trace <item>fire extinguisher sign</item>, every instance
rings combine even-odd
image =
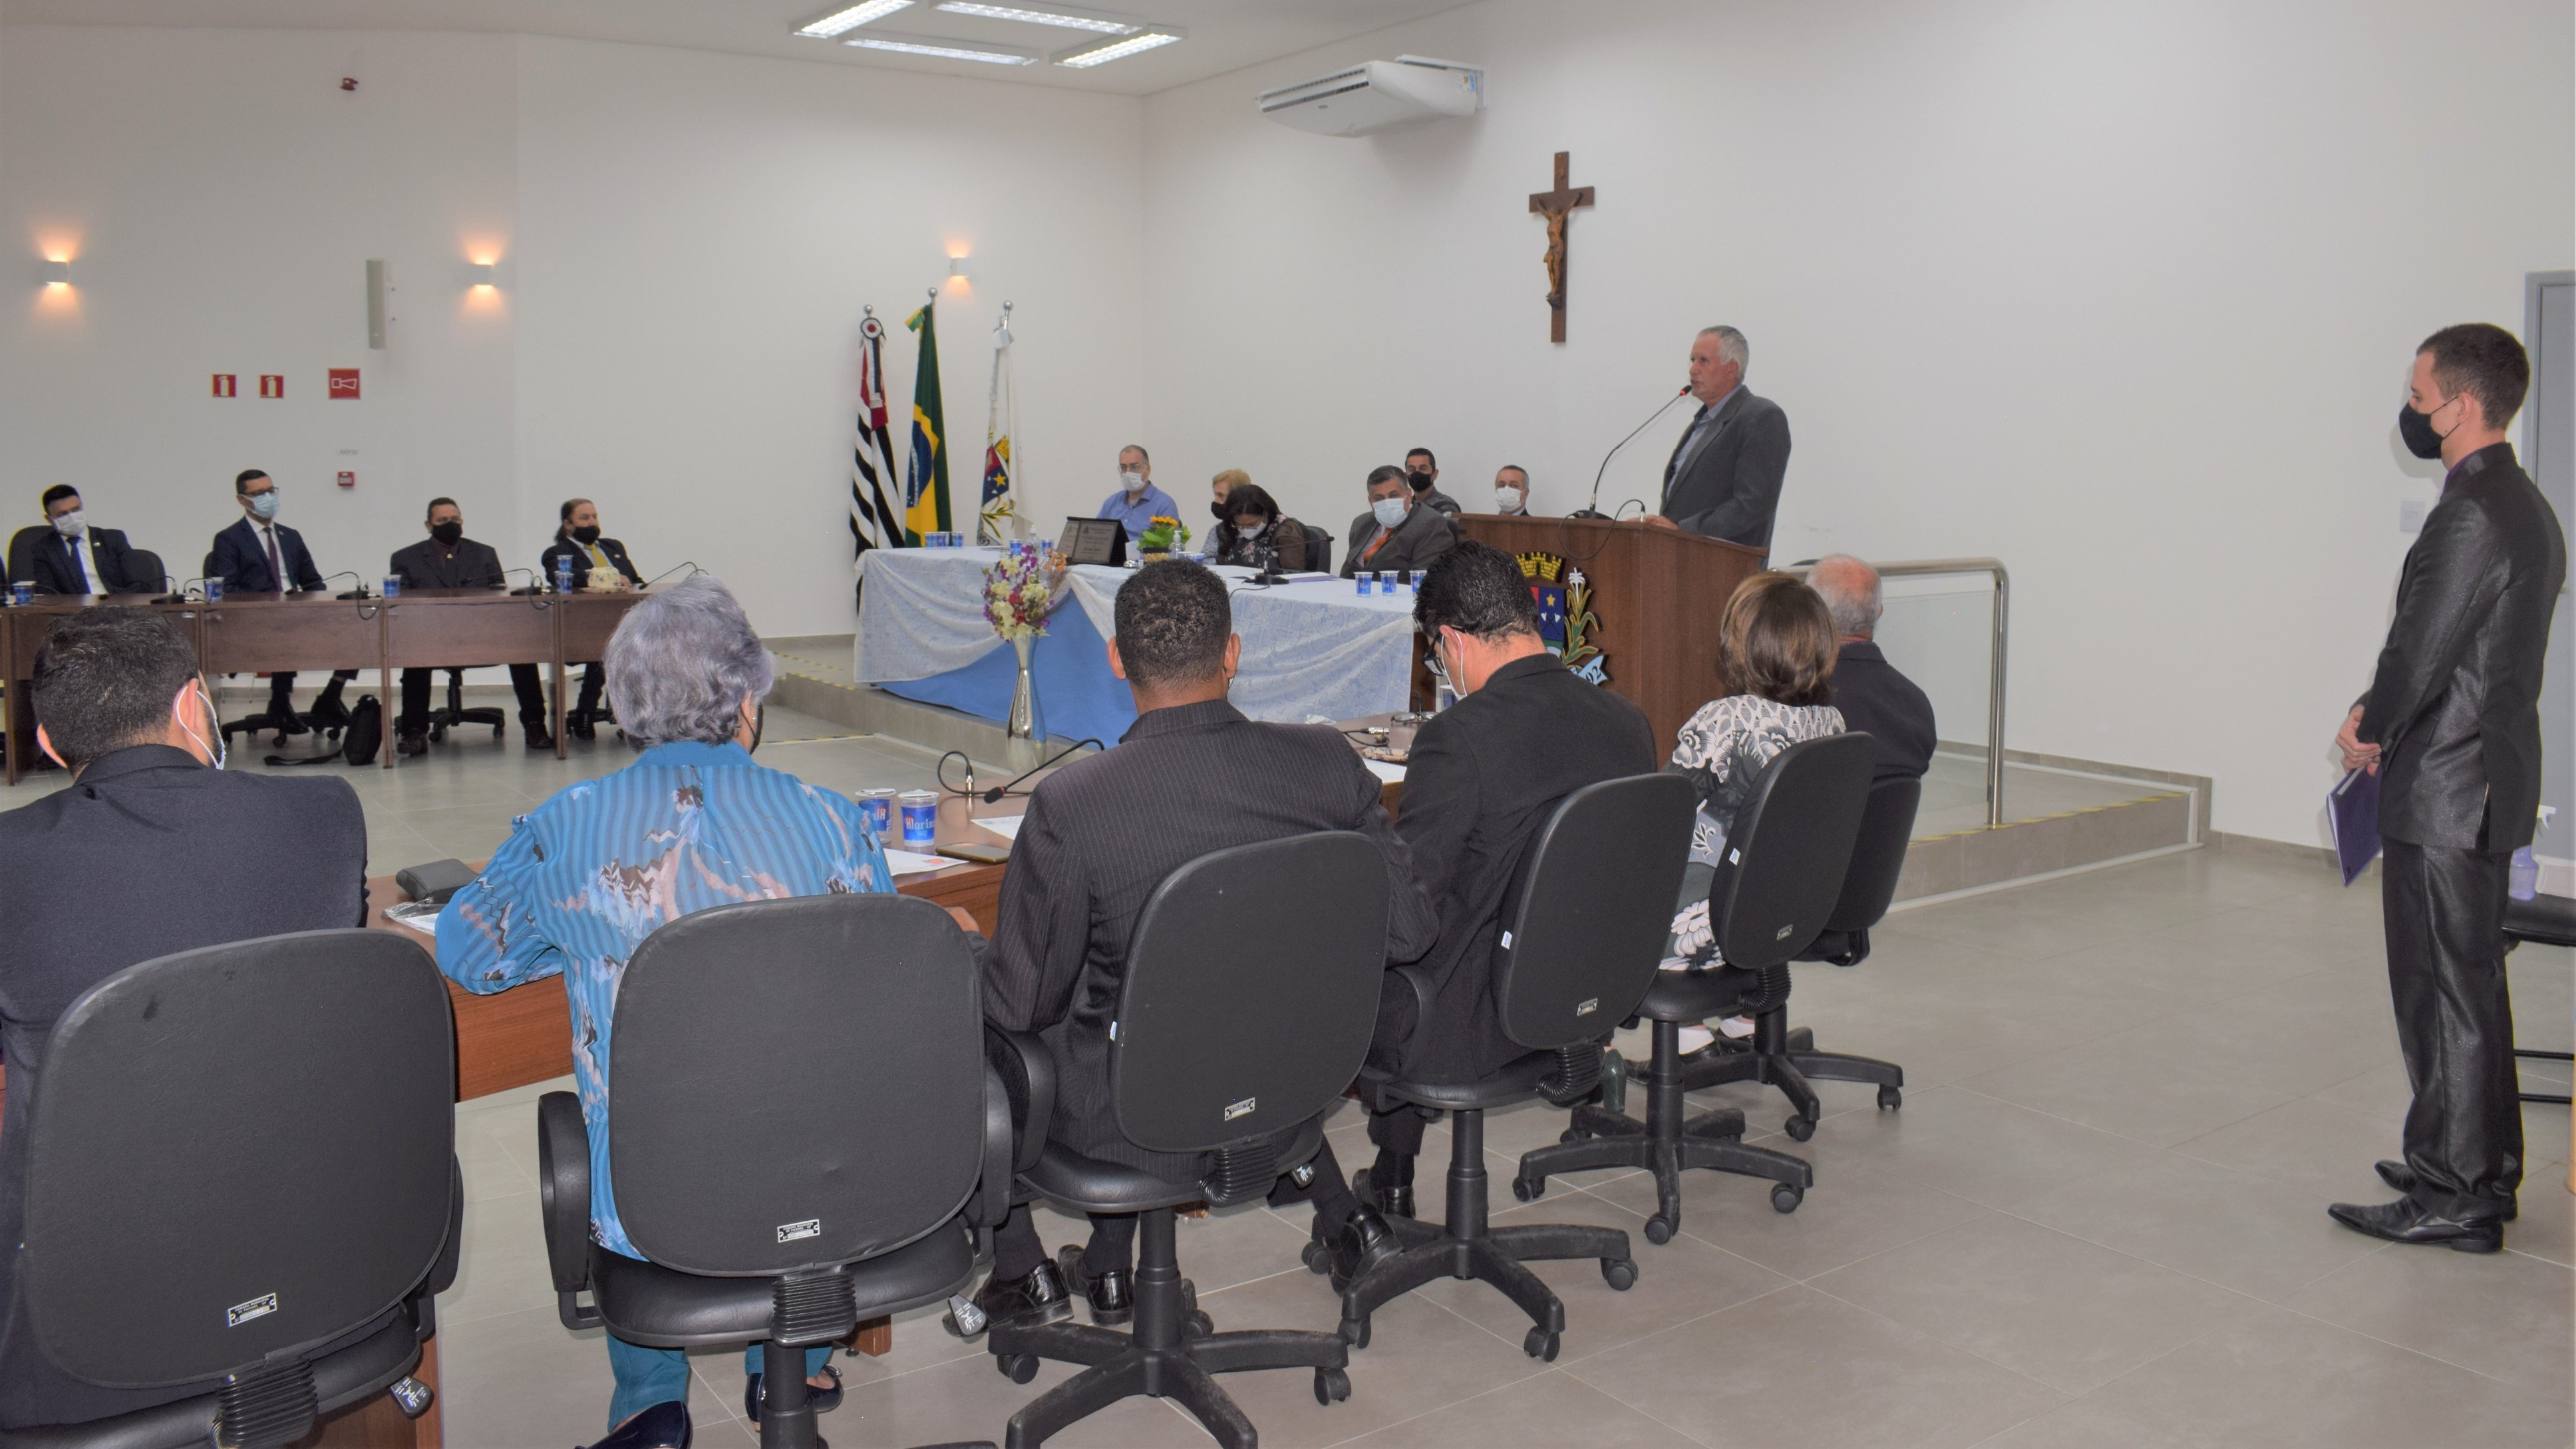
[[[236,374],[212,374],[212,383],[211,396],[220,399],[236,397]]]

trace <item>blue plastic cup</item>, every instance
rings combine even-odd
[[[899,797],[902,828],[902,842],[905,848],[928,851],[934,844],[938,795],[928,790],[903,791]]]
[[[224,583],[220,577],[208,577],[203,580],[204,601],[209,604],[221,603],[224,592]]]
[[[898,792],[891,788],[860,790],[854,797],[870,827],[881,842],[891,837],[894,827],[894,811]]]
[[[402,590],[402,577],[398,574],[389,574],[382,579],[381,593],[384,598],[391,599],[399,597]]]

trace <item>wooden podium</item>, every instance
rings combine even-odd
[[[1455,520],[1463,535],[1519,555],[1553,554],[1580,570],[1591,585],[1590,609],[1599,621],[1587,638],[1603,652],[1608,686],[1643,708],[1655,732],[1659,752],[1668,754],[1680,728],[1699,707],[1722,694],[1716,670],[1717,639],[1725,606],[1738,584],[1766,566],[1765,550],[1633,522],[1465,514]]]

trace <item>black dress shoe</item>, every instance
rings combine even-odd
[[[2417,1186],[2418,1178],[2402,1161],[2383,1160],[2374,1164],[2374,1169],[2383,1182],[2396,1191],[2411,1194]],[[2501,1216],[2504,1221],[2514,1221],[2518,1216],[2518,1204],[2507,1206]]]
[[[2356,1231],[2395,1242],[2422,1244],[2441,1243],[2459,1251],[2489,1253],[2502,1250],[2502,1217],[2452,1218],[2435,1214],[2407,1198],[2391,1203],[2374,1205],[2332,1204],[2328,1213],[2337,1222]]]
[[[547,726],[541,723],[529,723],[524,725],[526,744],[530,750],[543,751],[551,751],[554,747],[554,739]]]
[[[595,738],[595,728],[587,713],[582,711],[567,712],[565,723],[565,731],[570,738],[587,741]]]
[[[268,717],[281,741],[286,737],[310,732],[309,726],[293,709],[290,701],[273,701]]]
[[[1364,1204],[1354,1212],[1329,1244],[1332,1261],[1331,1282],[1336,1293],[1344,1291],[1371,1268],[1401,1251],[1401,1246],[1390,1226],[1376,1210]]]
[[[686,1403],[682,1401],[667,1401],[643,1410],[588,1449],[689,1449],[693,1435],[691,1422]]]
[[[845,1398],[840,1374],[836,1368],[827,1365],[820,1372],[833,1380],[829,1389],[816,1389],[809,1384],[807,1388],[809,1408],[818,1415],[839,1408]],[[759,1422],[764,1396],[762,1387],[764,1375],[760,1373],[748,1374],[745,1401],[745,1416],[747,1421],[756,1427]]]
[[[306,714],[313,727],[323,729],[342,729],[350,722],[350,715],[338,692],[334,690],[327,692],[318,698],[313,709]]]
[[[1373,1207],[1382,1215],[1412,1218],[1417,1216],[1413,1185],[1409,1182],[1379,1185],[1375,1181],[1374,1168],[1365,1168],[1356,1173],[1351,1183],[1354,1194],[1366,1206]]]
[[[977,1294],[974,1302],[988,1323],[1014,1327],[1031,1327],[1061,1320],[1071,1315],[1071,1296],[1055,1263],[1042,1263],[1023,1278],[1007,1281],[992,1278]]]
[[[1133,1318],[1132,1273],[1114,1269],[1096,1275],[1089,1273],[1083,1265],[1084,1249],[1068,1244],[1059,1250],[1057,1265],[1064,1281],[1072,1292],[1077,1292],[1088,1298],[1091,1320],[1096,1326],[1115,1327],[1128,1324]]]
[[[428,752],[428,741],[425,734],[403,734],[398,739],[396,748],[399,755],[407,757],[423,756]]]

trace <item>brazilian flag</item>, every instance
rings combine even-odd
[[[907,485],[906,544],[918,546],[928,533],[949,531],[951,524],[948,466],[935,337],[934,303],[927,303],[908,320],[906,326],[919,334]]]

